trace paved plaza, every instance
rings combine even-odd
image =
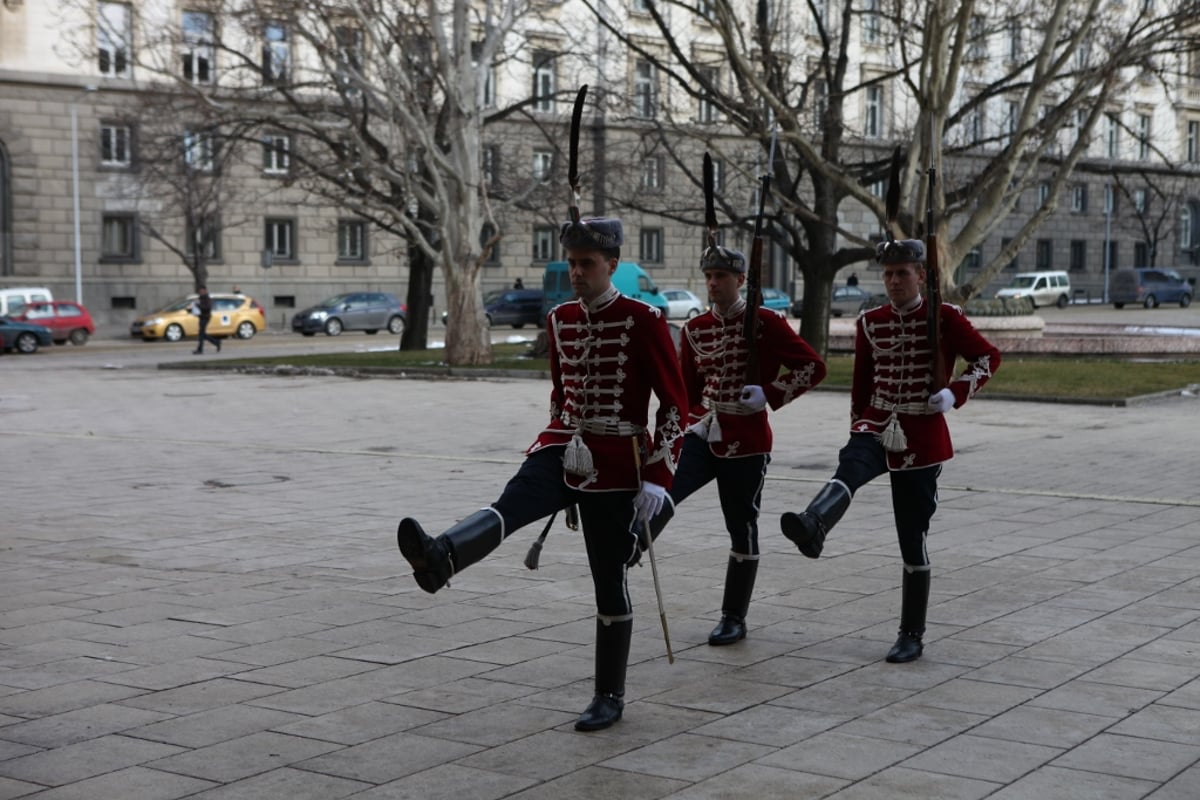
[[[656,547],[676,661],[668,664],[648,566],[630,573],[636,617],[624,721],[599,734],[576,733],[572,722],[590,699],[595,607],[581,538],[556,521],[535,573],[521,563],[541,525],[523,530],[435,596],[419,591],[393,544],[397,518],[412,514],[435,533],[495,498],[547,416],[548,383],[536,380],[448,381],[261,376],[92,367],[48,368],[49,361],[0,358],[0,450],[4,455],[0,550],[0,799],[77,800],[332,800],[755,798],[1080,800],[1196,800],[1200,788],[1200,399],[1182,398],[1124,408],[978,400],[950,415],[958,456],[945,470],[929,547],[935,570],[925,657],[906,666],[883,663],[898,624],[900,569],[886,478],[862,489],[818,562],[803,558],[778,531],[779,513],[802,507],[831,473],[847,431],[848,395],[816,391],[774,415],[776,449],[763,499],[762,560],[745,642],[715,649],[705,641],[719,614],[728,545],[714,486],[686,502]]]

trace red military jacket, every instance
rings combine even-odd
[[[931,394],[943,387],[932,388],[930,351],[926,330],[925,299],[919,296],[910,308],[902,310],[888,304],[864,312],[858,317],[851,405],[851,432],[883,434],[894,412],[907,443],[903,451],[886,453],[890,470],[914,469],[943,463],[953,458],[953,449],[944,415],[927,409],[927,401]],[[960,407],[988,381],[998,367],[1001,359],[999,350],[978,333],[958,307],[944,302],[941,306],[941,348],[946,365],[953,365],[958,356],[967,362],[965,371],[947,385],[954,395],[954,408]]]
[[[826,374],[826,366],[818,354],[776,313],[761,307],[758,311],[757,346],[760,374],[751,381],[746,380],[747,347],[743,334],[746,304],[741,299],[725,318],[714,308],[687,322],[680,336],[680,357],[689,405],[690,424],[699,423],[709,439],[711,452],[718,457],[736,457],[770,453],[773,440],[766,409],[747,415],[738,403],[743,387],[749,383],[761,384],[771,409],[778,409],[822,381]],[[788,369],[781,375],[781,367]]]
[[[526,452],[531,453],[544,447],[569,445],[577,433],[590,454],[592,468],[586,476],[563,471],[566,484],[587,491],[638,490],[643,479],[670,489],[682,444],[682,419],[687,402],[677,357],[665,319],[659,310],[621,295],[614,287],[589,305],[580,300],[566,302],[552,309],[547,319],[552,385],[549,423]],[[648,409],[651,391],[659,399],[653,436],[647,431]]]

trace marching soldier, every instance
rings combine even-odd
[[[967,362],[964,372],[945,387],[931,389],[931,353],[927,331],[926,301],[919,291],[925,277],[925,248],[921,240],[882,241],[876,251],[890,303],[864,312],[857,322],[849,443],[840,451],[838,470],[802,513],[785,512],[780,521],[783,532],[808,558],[819,558],[826,535],[846,512],[857,489],[881,474],[890,473],[893,509],[903,563],[902,602],[899,636],[885,659],[894,663],[913,661],[922,655],[931,566],[925,544],[929,525],[937,505],[937,480],[943,463],[952,458],[953,450],[944,413],[965,403],[992,377],[1000,362],[1000,352],[977,332],[958,307],[943,303],[940,307],[941,330],[940,349],[947,365],[960,356]]]
[[[757,349],[760,375],[747,381],[748,348],[743,333],[747,303],[739,291],[746,281],[747,263],[742,252],[713,244],[705,249],[700,262],[712,308],[686,323],[680,337],[680,356],[689,405],[689,420],[678,470],[669,496],[670,503],[651,524],[655,537],[672,516],[676,505],[715,478],[725,523],[731,541],[720,621],[707,638],[710,645],[730,645],[746,637],[746,618],[755,582],[759,558],[757,518],[773,439],[766,408],[779,409],[823,380],[827,370],[819,355],[777,313],[758,307]]]
[[[569,274],[577,299],[555,307],[547,317],[552,385],[549,422],[528,449],[525,461],[496,502],[463,520],[434,539],[411,517],[401,520],[397,534],[399,549],[412,566],[417,583],[427,592],[436,592],[457,574],[486,556],[514,531],[533,521],[577,503],[594,586],[597,609],[594,698],[574,725],[578,731],[606,729],[622,717],[625,676],[633,622],[625,571],[638,557],[637,520],[650,520],[661,508],[673,478],[682,437],[681,420],[686,398],[675,350],[664,318],[658,310],[621,295],[611,284],[624,236],[619,219],[592,218],[563,224],[560,240],[567,253]],[[659,399],[653,435],[646,429],[651,391]]]

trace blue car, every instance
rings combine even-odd
[[[22,322],[3,316],[0,320],[0,353],[12,350],[25,354],[35,353],[40,346],[51,346],[54,342],[51,330],[44,326]]]
[[[787,317],[792,307],[792,300],[785,293],[778,289],[770,287],[764,287],[761,289],[763,298],[762,307],[773,311],[783,317]],[[743,297],[746,297],[746,290],[744,286],[741,291]]]

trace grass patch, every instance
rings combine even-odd
[[[1112,400],[1173,390],[1200,383],[1200,360],[1150,361],[1124,361],[1111,358],[1021,358],[1009,356],[1005,358],[998,373],[986,386],[983,392],[1025,397],[1048,397],[1085,400]],[[361,369],[407,369],[444,367],[444,349],[422,351],[390,351],[359,353],[334,353],[240,359],[219,362],[221,366],[233,365],[319,367]],[[494,361],[487,369],[542,371],[548,370],[548,360],[524,357],[530,345],[522,343],[494,345]],[[849,389],[852,379],[853,357],[836,354],[827,360],[828,374],[823,386]]]

